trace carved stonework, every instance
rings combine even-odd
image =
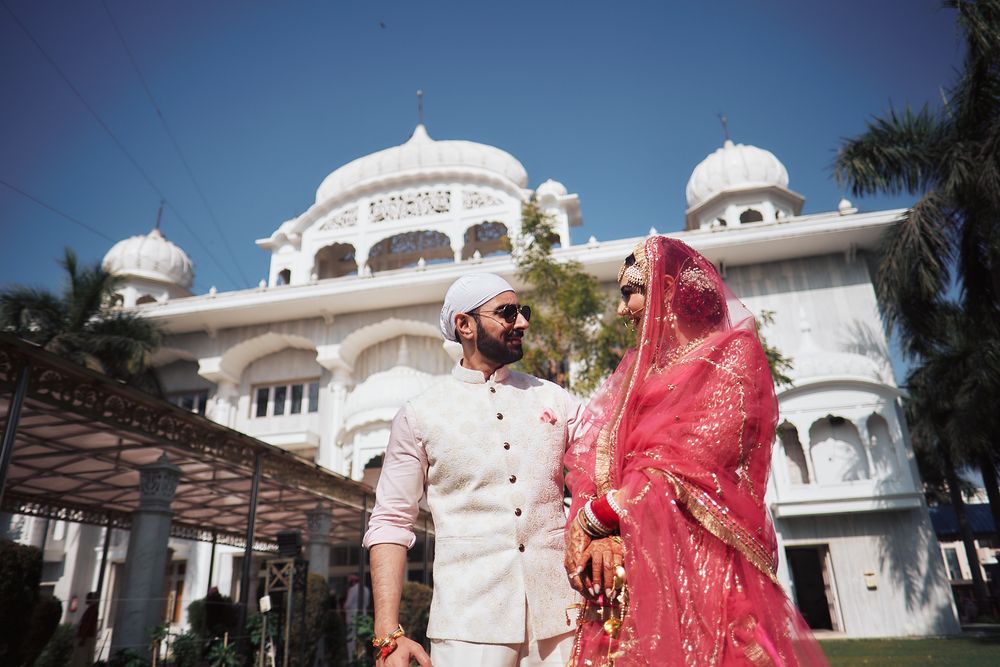
[[[146,465],[140,467],[140,509],[148,509],[169,510],[179,482],[181,472],[179,467],[170,463],[165,454],[154,463]]]
[[[499,205],[503,203],[500,199],[490,194],[479,191],[463,191],[463,208],[468,209],[474,209]]]
[[[352,207],[342,211],[323,222],[319,227],[319,231],[325,231],[351,227],[357,225],[357,217],[358,211],[357,207]]]
[[[451,194],[449,190],[437,190],[393,195],[372,201],[369,205],[369,218],[372,223],[445,213],[449,211]]]

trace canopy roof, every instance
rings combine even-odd
[[[163,454],[182,471],[173,504],[172,536],[244,546],[255,466],[259,461],[260,475],[253,548],[273,550],[279,530],[299,529],[308,538],[307,511],[324,507],[333,513],[331,540],[360,543],[364,522],[374,503],[373,488],[334,473],[283,450],[76,365],[10,335],[0,333],[0,418],[6,431],[9,410],[21,369],[28,365],[30,374],[0,508],[4,511],[127,528],[140,499],[138,467],[158,460]],[[429,526],[429,518],[421,515],[420,524]]]

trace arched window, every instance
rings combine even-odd
[[[276,280],[276,285],[285,285],[290,284],[291,278],[291,273],[290,269],[286,269],[281,270],[277,275]]]
[[[888,424],[884,417],[873,413],[868,419],[866,423],[869,439],[869,445],[876,476],[884,479],[892,474],[896,468],[893,444]]]
[[[743,224],[763,221],[763,215],[758,211],[752,208],[744,211],[740,216],[740,223]]]
[[[451,248],[449,236],[441,232],[426,230],[420,230],[397,234],[380,241],[373,246],[369,254],[368,265],[372,271],[382,271],[402,268],[416,265],[422,257],[428,264],[454,260],[454,254]]]
[[[156,303],[156,298],[149,294],[144,294],[136,300],[136,305],[142,305],[147,304]]]
[[[318,280],[339,277],[356,273],[358,268],[355,258],[355,249],[351,244],[336,243],[325,247],[318,251],[315,257],[314,271]]]
[[[808,484],[811,480],[805,455],[799,437],[797,429],[790,423],[786,421],[780,425],[777,430],[791,484]]]
[[[463,260],[471,258],[478,249],[481,257],[499,254],[505,254],[509,251],[507,247],[508,231],[507,226],[500,222],[483,222],[467,229],[465,233],[464,244],[461,256]]]
[[[834,484],[871,478],[867,458],[856,427],[853,423],[842,417],[829,415],[813,423],[810,429],[810,450],[817,483],[822,484]]]

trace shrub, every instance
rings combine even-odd
[[[43,650],[34,663],[34,667],[69,667],[73,655],[75,632],[72,624],[66,623],[58,626]]]
[[[408,581],[403,584],[399,613],[399,622],[406,630],[408,637],[422,644],[425,648],[429,648],[426,633],[433,589],[421,583]]]
[[[197,667],[202,653],[203,640],[196,634],[192,632],[186,632],[176,636],[172,644],[172,651],[175,667]]]
[[[42,565],[42,554],[37,548],[20,545],[8,540],[0,540],[0,664],[9,665],[17,665],[22,663],[22,646],[27,635],[34,608],[38,598],[38,589]]]
[[[62,613],[62,604],[59,599],[51,596],[44,596],[38,600],[32,612],[29,629],[21,650],[22,663],[28,665],[34,664],[58,628]]]
[[[236,635],[239,613],[239,606],[228,597],[221,595],[216,591],[203,598],[192,602],[188,607],[188,618],[192,632],[203,639],[221,638],[228,632],[231,637]]]

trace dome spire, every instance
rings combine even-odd
[[[418,125],[424,125],[423,95],[422,89],[418,89],[416,92],[418,111]]]
[[[164,207],[165,200],[161,199],[156,219],[155,230],[159,232],[160,230],[162,215]]]
[[[718,115],[722,128],[724,136],[724,143],[728,143],[731,141],[729,132],[728,127],[728,121],[727,116],[720,113]]]

